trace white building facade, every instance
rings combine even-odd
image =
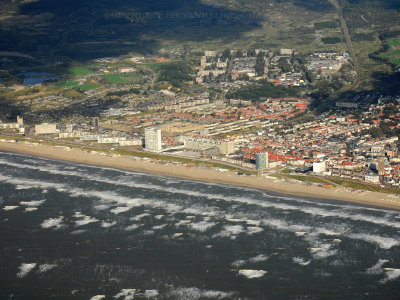
[[[145,149],[146,151],[157,152],[161,152],[162,148],[161,134],[161,130],[152,128],[145,128]]]

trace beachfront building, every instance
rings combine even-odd
[[[152,128],[145,128],[145,150],[147,151],[156,152],[160,152],[162,149],[161,134],[161,130]]]
[[[269,167],[269,162],[268,153],[266,152],[256,153],[256,170],[260,170],[265,169]]]
[[[326,172],[326,162],[324,161],[320,162],[313,162],[313,172],[316,173],[321,173]]]
[[[378,174],[380,176],[384,176],[385,174],[385,159],[384,157],[380,157],[378,160],[378,166],[377,164]]]
[[[210,139],[200,138],[196,138],[186,137],[184,140],[184,146],[185,148],[190,150],[205,151],[212,149],[217,149],[219,154],[226,155],[226,154],[230,154],[235,152],[234,143],[233,141],[219,141]]]
[[[36,135],[47,134],[55,134],[58,132],[56,126],[56,124],[52,124],[44,123],[43,124],[35,125],[35,133]]]
[[[24,122],[23,117],[19,116],[17,116],[17,123],[21,129],[21,127],[24,127]]]

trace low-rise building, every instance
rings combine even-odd
[[[187,149],[202,151],[208,150],[214,148],[216,148],[219,152],[219,154],[223,154],[224,155],[234,153],[235,150],[233,141],[218,141],[210,139],[198,138],[192,138],[188,137],[184,139],[184,147]]]
[[[44,124],[36,125],[35,126],[35,133],[36,135],[47,134],[54,134],[58,133],[56,124],[52,123],[54,124],[42,123]]]

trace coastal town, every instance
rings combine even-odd
[[[216,299],[240,300],[261,299],[398,299],[400,284],[400,0],[205,0],[99,1],[1,0],[0,21],[0,185],[1,278],[0,299],[59,299],[116,300],[145,299],[187,300]]]
[[[63,83],[87,88],[80,90],[80,97],[70,96],[60,93],[35,97],[24,97],[19,101],[32,109],[27,114],[18,116],[15,122],[0,122],[1,133],[5,136],[20,135],[27,139],[50,141],[68,146],[93,147],[97,149],[122,150],[126,153],[156,154],[157,161],[167,161],[174,157],[188,160],[184,164],[201,161],[218,164],[236,169],[239,175],[275,176],[279,174],[296,177],[310,175],[314,178],[322,178],[316,183],[331,188],[338,179],[356,183],[364,183],[382,188],[394,188],[400,185],[400,156],[398,140],[400,97],[368,96],[356,102],[336,102],[334,110],[313,116],[311,109],[314,100],[307,95],[306,88],[319,81],[336,80],[344,81],[351,80],[350,59],[348,54],[331,51],[300,54],[294,49],[257,49],[249,51],[234,50],[216,51],[205,51],[201,56],[191,80],[187,77],[188,85],[184,90],[172,84],[161,84],[155,89],[156,74],[143,67],[150,60],[157,64],[157,69],[170,63],[170,59],[163,56],[153,57],[131,57],[128,64],[121,63],[117,58],[105,58],[96,60],[96,68]],[[268,87],[305,89],[293,96],[249,98],[246,93],[238,93],[261,83]],[[55,78],[53,74],[20,73],[25,83],[32,86],[28,90]],[[101,82],[100,77],[116,82],[98,88],[91,88],[90,84]],[[48,110],[57,105],[57,110],[49,114],[41,114],[44,108]],[[173,57],[183,55],[176,50]]]

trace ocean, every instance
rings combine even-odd
[[[400,212],[330,201],[280,195],[255,189],[192,181],[53,160],[18,154],[0,152],[0,299],[86,299],[90,300],[113,299],[398,299],[400,290]]]

